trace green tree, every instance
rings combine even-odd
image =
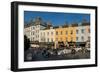
[[[30,40],[26,37],[28,36],[24,35],[24,51],[28,50],[30,46]]]

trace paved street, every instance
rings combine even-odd
[[[47,52],[42,51],[44,50],[40,51],[42,50],[35,51],[37,50],[33,51],[35,50],[29,50],[25,52],[25,58],[24,56],[26,62],[27,61],[40,61],[53,60],[64,60],[77,59],[89,59],[90,57],[90,52],[88,51],[84,53],[85,52],[77,52],[74,54],[68,53],[70,54],[55,55],[57,54],[51,54]]]

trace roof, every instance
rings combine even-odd
[[[26,28],[31,26],[35,26],[36,25],[35,22],[30,22],[32,23],[25,24],[24,27]],[[41,25],[47,27],[47,24],[45,23],[41,23],[38,25]]]
[[[88,22],[84,23],[82,23],[83,26],[90,25],[90,23]]]

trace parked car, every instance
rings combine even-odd
[[[58,55],[62,55],[66,54],[71,53],[71,49],[64,49],[59,51],[58,50]]]
[[[80,47],[79,48],[75,48],[76,53],[77,52],[83,49]]]

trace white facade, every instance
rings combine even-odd
[[[40,37],[39,41],[42,42],[55,42],[55,28],[54,30],[52,26],[50,29],[41,30],[40,33]]]
[[[35,39],[35,29],[34,31],[35,26],[31,25],[33,26],[29,26],[31,27],[30,35],[30,39],[32,40],[29,41],[34,41]]]
[[[90,26],[88,25],[85,26],[80,26],[76,27],[76,42],[85,42],[89,40],[90,38],[90,32],[87,31],[90,30]]]
[[[31,28],[32,27],[28,26],[24,28],[24,36],[25,34],[28,38],[29,39],[31,40]]]
[[[35,38],[34,36],[34,41],[39,41],[40,35],[39,36],[40,30],[45,28],[45,26],[41,25],[36,25],[35,28],[34,32]]]
[[[41,21],[39,17],[35,19],[34,19],[32,23],[31,21],[31,25],[30,23],[28,27],[27,24],[24,30],[24,34],[31,40],[29,41],[39,41],[39,36],[40,30],[45,28],[47,26],[42,22]]]

